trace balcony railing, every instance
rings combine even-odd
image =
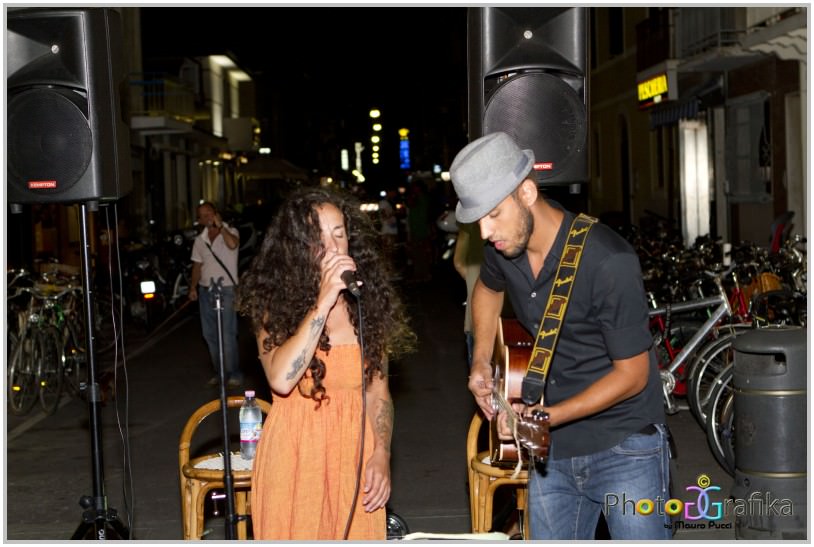
[[[195,103],[195,95],[193,91],[186,83],[159,73],[132,73],[129,78],[130,90],[130,112],[132,116],[161,116],[191,123],[198,118]]]
[[[676,23],[676,44],[678,56],[684,59],[713,50],[737,46],[741,38],[746,32],[746,8],[720,7],[722,8],[678,8],[678,15]]]

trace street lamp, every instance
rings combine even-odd
[[[377,165],[379,164],[379,143],[381,142],[381,138],[379,134],[382,131],[383,125],[378,121],[381,117],[381,111],[376,108],[372,108],[369,113],[371,120],[373,120],[372,127],[373,134],[371,137],[371,141],[374,145],[372,149],[372,153],[371,158],[372,164]]]

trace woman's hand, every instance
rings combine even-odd
[[[366,464],[364,485],[362,503],[366,512],[371,512],[384,507],[389,499],[391,492],[391,479],[390,472],[389,453],[382,449],[377,448]]]
[[[355,271],[356,267],[354,260],[348,255],[339,254],[334,251],[327,251],[322,262],[322,273],[320,285],[320,293],[318,297],[318,301],[325,299],[333,305],[336,301],[341,290],[346,289],[346,284],[341,278],[342,273],[348,270]]]

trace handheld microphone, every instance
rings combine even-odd
[[[356,297],[360,296],[359,284],[358,286],[356,272],[351,270],[346,270],[340,276],[346,285],[348,291]]]

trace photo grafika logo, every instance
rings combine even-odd
[[[703,519],[710,521],[710,526],[731,527],[731,523],[716,523],[727,516],[789,516],[793,514],[793,505],[790,499],[777,497],[770,491],[753,491],[745,498],[726,498],[722,501],[712,501],[711,493],[721,492],[721,487],[714,484],[707,474],[698,475],[696,485],[685,486],[685,499],[672,498],[664,500],[660,495],[654,499],[631,499],[624,493],[606,493],[602,511],[607,514],[610,509],[621,507],[622,515],[637,515],[646,516],[654,513],[661,516],[668,516],[679,519],[672,524],[687,527],[702,527],[704,523],[698,526],[681,522],[695,523]]]

